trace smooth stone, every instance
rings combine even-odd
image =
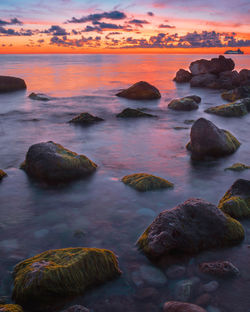
[[[25,90],[27,87],[25,82],[23,79],[9,76],[0,76],[0,93],[4,93],[16,91],[21,90]]]
[[[196,298],[195,303],[196,305],[200,306],[205,307],[211,302],[212,298],[211,294],[205,293]]]
[[[198,306],[194,304],[189,303],[177,302],[175,301],[165,302],[163,309],[164,312],[207,312],[203,308]]]
[[[166,284],[167,283],[167,279],[163,272],[157,268],[147,265],[141,265],[139,269],[142,277],[146,282],[151,284],[156,285],[162,286]]]
[[[174,265],[170,266],[166,271],[166,274],[168,278],[173,279],[178,279],[184,276],[186,272],[186,268],[184,266],[178,265]]]
[[[202,290],[209,293],[214,292],[219,288],[219,283],[216,281],[212,281],[208,283],[203,285],[202,288]]]
[[[175,287],[174,294],[174,296],[176,300],[184,302],[189,300],[193,294],[196,286],[200,283],[200,279],[197,277],[192,277],[194,278],[178,281]]]

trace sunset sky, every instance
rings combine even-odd
[[[239,47],[246,53],[250,53],[250,0],[212,0],[208,1],[198,0],[105,0],[101,1],[91,0],[0,0],[0,53],[147,53],[219,53],[229,49],[235,49]]]

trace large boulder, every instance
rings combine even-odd
[[[103,249],[75,247],[55,250],[49,250],[21,262],[16,265],[14,269],[14,287],[12,297],[15,302],[25,306],[33,302],[40,304],[64,297],[71,297],[75,295],[82,294],[86,289],[107,281],[120,275],[121,271],[119,270],[117,258],[111,251]]]
[[[175,99],[171,101],[168,105],[168,108],[175,110],[185,111],[189,111],[194,110],[199,108],[198,103],[202,102],[201,101],[201,98],[197,96],[188,96],[179,99]]]
[[[123,110],[123,111],[116,115],[117,118],[136,118],[147,117],[151,118],[153,117],[157,117],[157,116],[150,114],[144,112],[138,109],[127,108]]]
[[[234,183],[225,194],[221,200],[220,201],[218,207],[225,213],[226,213],[232,217],[238,219],[246,217],[250,217],[250,180],[239,179],[234,182]]]
[[[99,117],[95,116],[94,116],[86,112],[84,112],[75,117],[71,120],[68,122],[71,123],[83,125],[88,125],[93,124],[97,122],[103,121],[105,120]]]
[[[48,183],[52,183],[65,182],[79,178],[84,177],[92,173],[97,169],[97,165],[89,159],[84,155],[79,155],[65,148],[61,145],[52,141],[32,145],[27,152],[25,161],[20,167],[25,170],[27,174],[39,180],[44,181]]]
[[[145,192],[146,191],[161,189],[168,188],[172,188],[174,185],[170,182],[162,178],[152,175],[145,173],[136,173],[138,174],[133,174],[125,176],[122,178],[122,182],[127,185],[139,191]]]
[[[240,242],[244,237],[244,230],[241,224],[237,221],[226,215],[214,205],[201,199],[192,198],[172,209],[161,212],[140,237],[137,242],[140,249],[150,257],[157,257],[175,252],[186,253],[196,253],[202,250],[218,247],[222,247]]]
[[[236,71],[224,71],[219,74],[219,79],[218,77],[219,83],[219,88],[222,89],[227,89],[229,90],[234,88],[240,86],[240,82],[241,84],[239,73]]]
[[[20,305],[12,304],[0,304],[0,312],[23,312],[23,310],[21,306]]]
[[[191,139],[187,146],[187,150],[191,151],[191,155],[192,159],[197,160],[202,160],[212,158],[222,157],[233,153],[240,147],[240,143],[229,131],[221,129],[217,127],[210,121],[204,118],[199,118],[192,126],[190,136]]]
[[[213,114],[226,117],[240,117],[246,115],[248,112],[246,106],[242,100],[238,100],[240,101],[232,102],[234,103],[225,104],[213,107],[211,107],[205,110],[205,112],[212,114]]]
[[[246,69],[242,69],[239,73],[241,85],[249,85],[250,87],[250,70]]]
[[[122,97],[129,99],[138,100],[150,100],[157,99],[161,98],[161,95],[158,89],[150,84],[144,81],[141,81],[136,83],[127,89],[121,91],[116,94],[117,96]]]
[[[175,301],[169,301],[164,304],[163,311],[166,312],[206,312],[206,310],[201,307],[198,306],[194,304],[181,302]]]
[[[219,83],[218,78],[215,74],[207,73],[203,73],[205,74],[201,74],[193,76],[190,82],[190,86],[193,87],[203,87],[207,88],[218,89],[219,87]]]
[[[9,76],[0,76],[0,93],[12,92],[14,91],[23,90],[27,88],[25,81],[23,79]]]
[[[188,82],[191,80],[192,76],[192,74],[188,71],[183,69],[179,69],[176,74],[176,76],[173,80],[179,83],[183,83]]]
[[[235,101],[239,99],[248,98],[250,98],[250,86],[241,86],[239,87],[229,91],[223,92],[221,95],[223,99],[231,102]]]
[[[231,59],[225,58],[225,57],[221,55],[217,58],[214,58],[209,61],[204,59],[199,60],[195,61],[190,64],[189,68],[193,76],[194,75],[207,74],[207,73],[218,74],[225,71],[231,71],[233,70],[235,65],[233,60]]]

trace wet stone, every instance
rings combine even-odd
[[[203,290],[206,292],[214,292],[218,289],[219,285],[220,284],[216,281],[212,281],[208,283],[203,285],[202,287],[202,291]]]
[[[173,265],[171,266],[166,270],[166,274],[168,278],[172,279],[176,279],[180,278],[184,276],[186,272],[186,268],[183,266],[177,265]]]

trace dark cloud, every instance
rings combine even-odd
[[[0,36],[32,36],[36,31],[20,29],[20,31],[17,31],[13,29],[7,29],[4,27],[0,26]]]
[[[166,28],[173,29],[177,27],[171,25],[165,24],[161,24],[157,27],[162,28]]]
[[[139,26],[139,27],[143,27],[143,24],[149,24],[149,22],[145,20],[144,20],[135,19],[131,20],[127,23],[132,24]]]
[[[9,22],[4,20],[0,20],[0,24],[1,26],[14,25],[23,25],[23,23],[19,20],[16,18],[12,18]]]
[[[110,11],[112,12],[107,12],[92,14],[80,18],[72,17],[72,19],[67,21],[69,23],[83,23],[92,21],[99,21],[103,19],[120,20],[125,19],[126,17],[125,13],[124,13],[120,11]]]
[[[100,46],[101,38],[100,36],[92,37],[85,37],[83,36],[79,39],[70,39],[66,36],[59,37],[57,36],[53,36],[50,40],[50,45],[53,45],[65,47],[72,47],[70,48],[79,47],[85,47],[83,46],[95,48]]]
[[[63,28],[57,25],[52,25],[48,30],[42,31],[42,33],[51,34],[54,36],[63,36],[68,35],[67,31]]]
[[[182,46],[189,47],[189,46],[194,48],[199,47],[222,47],[223,45],[222,41],[221,40],[222,35],[218,32],[213,31],[207,32],[209,31],[203,31],[200,33],[196,32],[191,33],[187,33],[186,35],[180,37],[179,41],[179,45]]]
[[[147,12],[147,15],[150,16],[154,16],[154,13],[152,12]]]

